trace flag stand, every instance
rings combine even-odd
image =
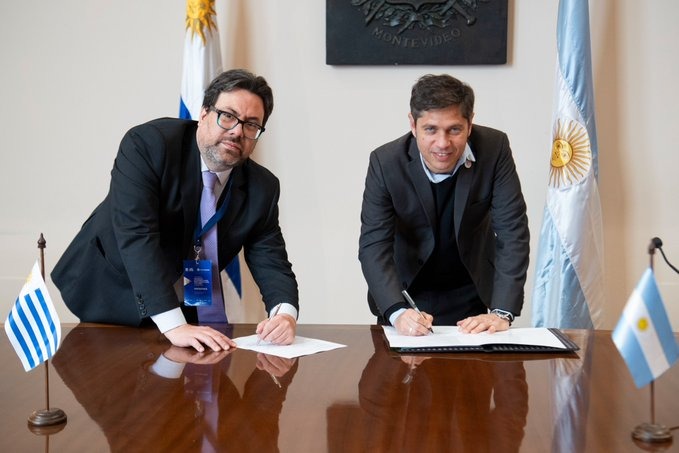
[[[45,371],[45,382],[46,408],[35,411],[28,417],[28,422],[29,428],[36,434],[50,434],[61,430],[67,421],[67,417],[64,411],[58,408],[50,408],[49,397],[49,360],[46,360],[43,364]],[[38,242],[38,247],[40,250],[40,258],[41,274],[44,281],[45,277],[44,256],[44,250],[46,242],[41,232]],[[51,426],[55,429],[45,430],[41,428]],[[61,425],[63,426],[57,428],[55,425]],[[40,429],[33,429],[35,427]]]
[[[669,428],[664,425],[655,423],[654,398],[654,381],[651,381],[650,385],[651,417],[651,423],[643,423],[635,427],[632,433],[634,439],[643,443],[652,443],[671,442],[673,437]]]
[[[632,433],[632,438],[642,443],[652,443],[671,442],[673,437],[670,429],[664,425],[655,423],[654,390],[654,379],[650,383],[650,401],[651,423],[643,423],[635,427]],[[656,245],[652,242],[648,249],[650,260],[650,268],[652,272],[654,268],[654,257]]]

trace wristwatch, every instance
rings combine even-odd
[[[492,309],[490,313],[495,315],[502,319],[508,321],[510,327],[514,319],[514,315],[510,312],[504,310],[498,309]]]

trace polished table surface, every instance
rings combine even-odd
[[[582,348],[575,354],[461,354],[399,355],[388,350],[380,327],[364,325],[299,325],[298,335],[341,343],[348,347],[287,361],[246,350],[198,355],[189,349],[175,348],[153,328],[142,329],[86,324],[63,326],[62,343],[46,374],[44,365],[26,374],[4,334],[0,338],[0,415],[0,452],[104,452],[199,451],[314,452],[614,452],[643,451],[649,445],[638,445],[631,437],[632,430],[641,423],[654,421],[672,428],[679,425],[679,367],[673,367],[656,381],[653,388],[637,389],[610,336],[610,331],[565,331]],[[27,418],[33,411],[45,408],[45,375],[49,376],[50,406],[62,409],[68,416],[67,424],[43,431],[28,427]],[[157,374],[160,359],[170,358],[179,365],[180,375],[162,377]],[[255,325],[236,325],[223,330],[234,337],[253,334]],[[663,451],[678,451],[679,438],[663,446]]]

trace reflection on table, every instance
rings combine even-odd
[[[221,445],[239,445],[239,451],[278,451],[278,419],[288,387],[296,372],[296,361],[258,354],[258,367],[252,371],[241,395],[227,375],[231,360],[229,352],[199,354],[190,349],[170,347],[163,341],[138,341],[148,333],[144,330],[94,329],[77,327],[67,335],[53,364],[60,376],[89,415],[103,430],[112,451],[220,451]],[[168,369],[168,361],[176,367],[167,376],[158,375],[158,370]]]
[[[218,451],[343,452],[440,451],[597,452],[640,451],[630,435],[637,425],[652,420],[673,427],[679,424],[679,367],[673,367],[656,381],[653,415],[649,387],[637,389],[608,332],[575,330],[565,332],[582,348],[575,353],[550,354],[510,353],[448,353],[404,356],[389,350],[380,327],[363,325],[299,325],[298,335],[345,344],[342,348],[289,361],[240,349],[227,353],[198,354],[189,349],[175,348],[156,330],[86,324],[75,326],[64,325],[62,346],[49,365],[51,403],[67,412],[68,423],[59,430],[36,434],[27,428],[27,416],[45,406],[45,366],[26,373],[6,337],[0,335],[0,421],[0,452],[77,452]],[[234,337],[253,335],[255,325],[234,325],[224,332]],[[679,449],[671,443],[666,452]]]
[[[359,382],[360,411],[356,411],[355,430],[362,434],[360,439],[354,434],[358,445],[366,451],[480,452],[493,451],[513,452],[519,450],[524,433],[528,408],[528,395],[524,365],[522,360],[494,361],[420,355],[395,355],[386,350],[383,339],[373,336],[374,353],[364,369]]]

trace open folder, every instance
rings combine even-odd
[[[384,332],[390,348],[398,352],[522,352],[543,352],[556,353],[577,351],[579,347],[559,329],[551,328],[511,328],[503,332],[471,334],[460,332],[457,326],[434,326],[434,333],[424,336],[409,336],[397,334],[395,327],[383,326]]]

